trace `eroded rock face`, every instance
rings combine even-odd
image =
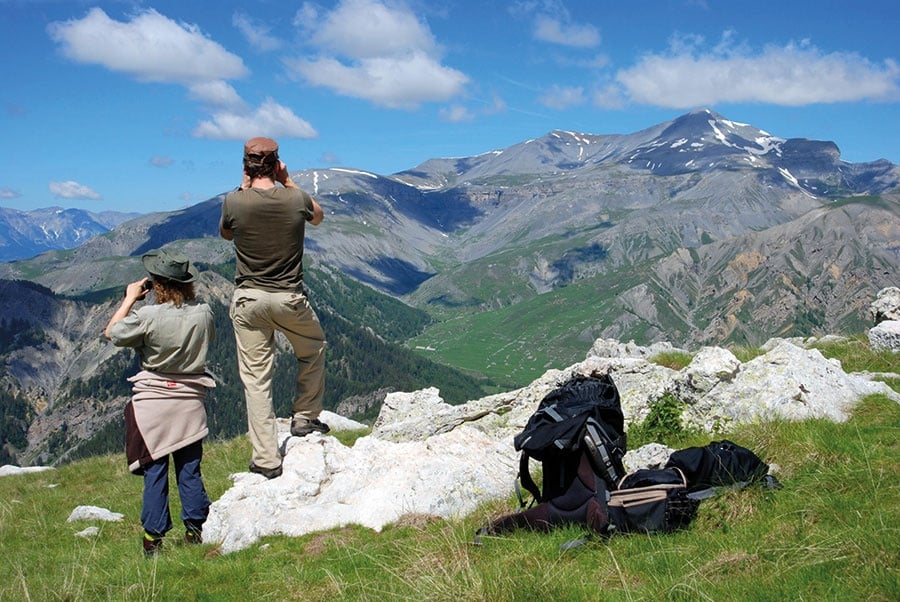
[[[824,418],[843,422],[860,397],[879,392],[900,403],[900,396],[886,385],[844,372],[839,361],[825,359],[818,351],[802,347],[803,341],[772,339],[765,347],[766,353],[742,365],[728,350],[704,347],[687,367],[678,371],[649,362],[658,350],[604,340],[596,342],[584,361],[563,370],[550,370],[526,387],[453,406],[444,402],[436,388],[388,394],[372,433],[348,448],[332,436],[314,434],[304,438],[290,437],[288,420],[278,420],[284,455],[284,475],[272,480],[246,472],[231,475],[235,484],[213,505],[203,533],[207,542],[219,542],[226,553],[253,545],[260,537],[276,534],[295,536],[350,524],[359,524],[378,530],[410,513],[448,518],[466,515],[483,502],[511,497],[519,463],[513,440],[545,395],[574,374],[610,374],[618,388],[627,425],[641,423],[654,400],[671,394],[684,403],[683,422],[716,433],[716,429],[738,423],[779,417],[787,419]],[[672,450],[653,443],[628,453],[625,460],[628,470],[664,464]],[[321,418],[335,429],[356,427],[341,423],[341,418],[327,413]]]

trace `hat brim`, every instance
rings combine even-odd
[[[174,277],[170,274],[164,273],[159,267],[159,253],[155,252],[151,252],[142,256],[142,263],[146,271],[153,276],[180,283],[185,284],[193,282],[198,278],[199,272],[195,266],[188,260],[187,275],[179,277]]]

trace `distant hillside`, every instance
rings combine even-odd
[[[69,249],[80,245],[92,237],[107,232],[122,223],[139,215],[135,213],[105,212],[95,213],[74,209],[65,209],[56,207],[27,211],[22,211],[0,207],[0,261],[9,261],[32,257],[46,251]]]

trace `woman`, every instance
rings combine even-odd
[[[168,477],[169,455],[173,457],[187,543],[202,543],[202,527],[208,515],[210,502],[201,477],[202,439],[208,433],[204,400],[207,389],[216,385],[206,370],[207,351],[214,334],[213,316],[208,304],[195,302],[193,283],[199,274],[184,254],[159,250],[143,255],[142,262],[150,276],[127,285],[124,299],[105,329],[105,336],[117,346],[135,348],[140,361],[141,371],[127,380],[133,383],[133,396],[125,409],[126,431],[126,454],[130,471],[145,478],[141,521],[144,528],[143,549],[147,556],[153,556],[161,549],[164,535],[173,528],[168,503]],[[145,298],[151,289],[157,302],[133,310],[134,303]]]

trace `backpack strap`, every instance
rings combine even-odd
[[[528,492],[532,494],[533,498],[539,502],[542,501],[541,491],[531,476],[529,466],[529,455],[523,451],[520,456],[519,475],[519,479],[522,485]],[[519,498],[520,506],[524,508],[525,504],[520,492],[517,488],[517,494]]]

